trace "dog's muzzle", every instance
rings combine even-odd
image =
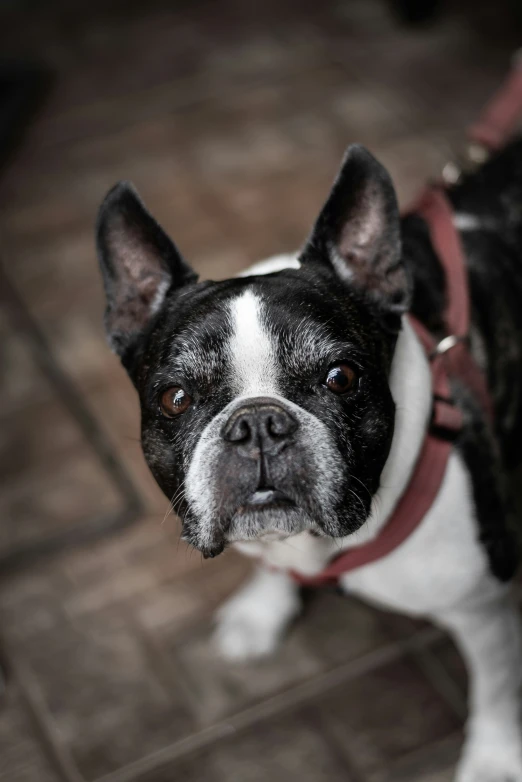
[[[266,535],[288,536],[318,526],[325,511],[329,520],[333,517],[332,499],[342,476],[334,446],[330,441],[324,425],[310,414],[282,398],[266,396],[240,398],[209,425],[196,449],[189,471],[187,483],[191,514],[186,525],[187,539],[207,556],[218,554],[227,543],[249,540]]]
[[[224,440],[237,450],[238,454],[247,459],[259,460],[265,457],[275,457],[288,445],[299,426],[297,421],[290,413],[274,400],[268,398],[261,397],[252,399],[234,411],[224,426],[221,433]]]

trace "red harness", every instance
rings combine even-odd
[[[306,577],[294,572],[292,576],[302,585],[315,586],[336,582],[343,574],[387,556],[404,542],[418,526],[434,502],[442,483],[454,439],[462,427],[462,413],[452,400],[450,385],[451,380],[458,382],[470,391],[491,420],[494,415],[485,377],[470,353],[468,341],[470,318],[470,307],[466,263],[460,238],[453,221],[452,209],[442,186],[431,186],[426,190],[413,211],[424,218],[428,226],[432,243],[443,267],[446,279],[446,308],[444,322],[447,336],[438,343],[422,324],[409,314],[409,320],[421,342],[430,363],[432,382],[432,412],[430,424],[411,479],[388,521],[377,537],[367,543],[344,551],[331,560],[324,570],[316,576]],[[479,121],[469,129],[470,139],[488,152],[500,147],[511,133],[522,108],[522,64],[518,62],[504,85],[484,111]]]

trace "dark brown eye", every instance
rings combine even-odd
[[[341,364],[331,368],[328,372],[325,382],[325,384],[329,390],[336,394],[340,395],[355,389],[357,382],[357,376],[355,371],[349,366],[345,364]]]
[[[175,417],[186,411],[190,405],[192,401],[191,397],[179,386],[173,386],[162,393],[160,397],[160,408],[163,415],[169,418]]]

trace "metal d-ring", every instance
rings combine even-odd
[[[457,344],[466,340],[466,336],[448,335],[439,342],[431,354],[431,358],[444,354],[457,345]]]

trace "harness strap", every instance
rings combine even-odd
[[[512,71],[507,79],[486,106],[475,123],[468,128],[468,136],[472,143],[491,151],[498,149],[504,145],[514,130],[522,112],[522,49],[515,54]]]
[[[476,401],[485,412],[489,420],[493,421],[493,406],[485,375],[478,366],[469,349],[470,310],[469,287],[465,257],[460,237],[454,223],[452,207],[443,189],[435,186],[426,190],[416,209],[428,224],[431,240],[435,251],[444,269],[446,288],[446,308],[444,319],[447,336],[436,345],[431,335],[424,328],[423,343],[431,359],[434,385],[435,408],[440,398],[450,401],[448,377],[458,379],[471,393]],[[434,419],[438,415],[447,416],[448,412],[435,410]],[[417,334],[422,327],[421,324],[417,324]],[[433,345],[427,344],[429,339]]]
[[[470,317],[470,310],[468,294],[468,284],[465,258],[460,237],[453,221],[453,211],[446,195],[440,187],[433,186],[426,189],[414,210],[423,217],[429,228],[432,245],[444,269],[446,289],[446,309],[444,315],[445,328],[449,335],[453,335],[460,341],[468,336]]]

